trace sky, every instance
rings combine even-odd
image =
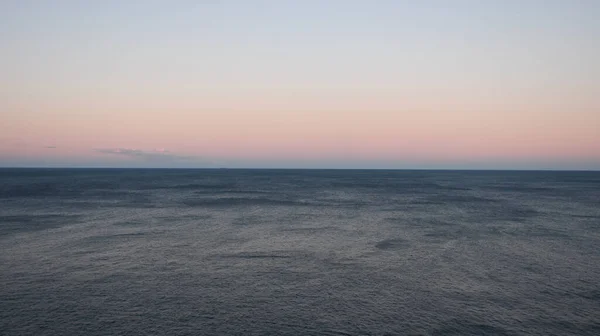
[[[600,0],[487,0],[362,1],[348,0],[130,1],[0,0],[0,167],[156,167],[474,169],[600,169]]]

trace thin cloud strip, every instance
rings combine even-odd
[[[143,160],[160,161],[180,161],[184,160],[189,161],[197,161],[207,163],[213,163],[205,158],[197,156],[179,155],[172,153],[168,150],[162,148],[151,151],[146,151],[138,149],[124,148],[97,148],[92,150],[103,154],[120,155]]]

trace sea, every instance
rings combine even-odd
[[[600,335],[600,172],[531,171],[352,170],[172,169],[0,169],[0,335],[457,335]]]

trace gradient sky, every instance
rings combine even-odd
[[[0,6],[0,166],[127,167],[230,167],[556,169],[600,169],[600,0],[383,1],[275,1],[244,0],[234,1],[47,1],[3,0]]]

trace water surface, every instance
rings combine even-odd
[[[585,172],[305,170],[0,169],[0,335],[491,335],[600,335],[600,172]]]

